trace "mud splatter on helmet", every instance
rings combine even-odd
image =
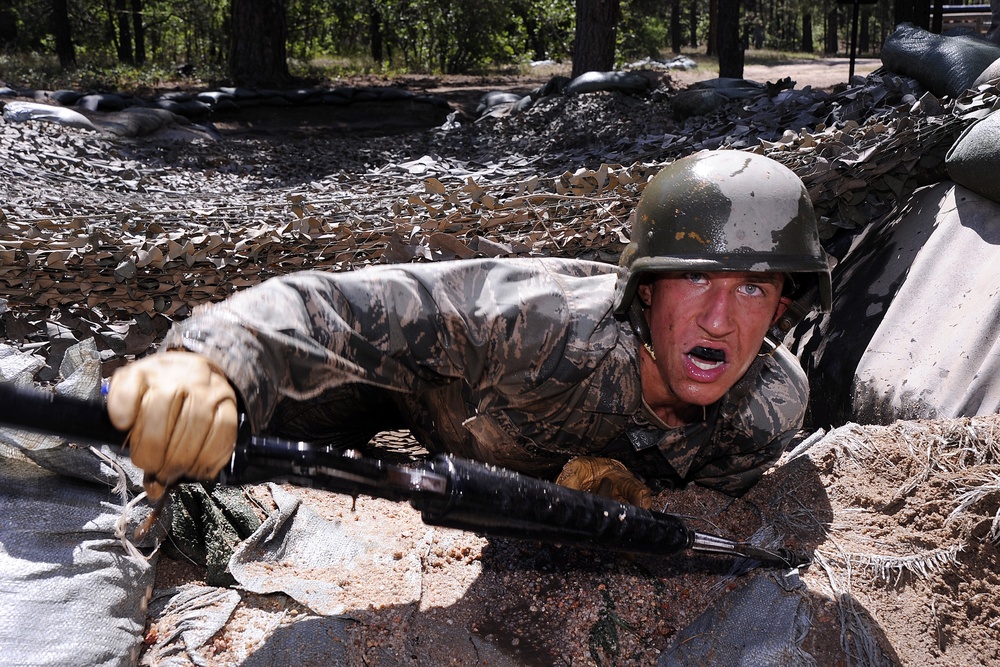
[[[636,288],[646,274],[669,271],[746,271],[783,273],[791,277],[793,299],[817,285],[820,305],[827,312],[831,303],[831,279],[827,255],[820,244],[814,211],[803,183],[790,169],[767,157],[739,150],[703,151],[681,159],[661,170],[647,185],[637,206],[630,242],[621,256],[620,265],[627,270],[617,285],[615,313],[624,316],[635,297]]]

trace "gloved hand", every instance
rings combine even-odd
[[[650,489],[633,475],[621,462],[609,458],[585,456],[578,456],[566,463],[556,480],[558,484],[574,489],[589,492],[646,509],[650,509],[652,504],[652,494]]]
[[[128,440],[132,461],[145,471],[144,486],[151,500],[158,500],[169,485],[184,477],[195,479],[209,479],[215,477],[229,460],[234,449],[237,432],[236,393],[223,373],[205,357],[191,352],[170,351],[148,357],[123,367],[112,376],[107,395],[107,407],[111,421],[116,428],[129,432]]]

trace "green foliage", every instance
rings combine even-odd
[[[287,44],[290,70],[297,76],[316,79],[348,73],[417,71],[450,73],[481,72],[520,67],[530,60],[568,60],[572,55],[575,25],[575,0],[286,0]],[[145,34],[146,67],[141,71],[119,64],[120,20],[114,13],[114,0],[68,0],[73,46],[80,71],[75,74],[77,83],[96,87],[157,85],[176,76],[171,70],[187,64],[203,79],[218,79],[225,68],[229,41],[229,0],[143,0],[141,19]],[[42,59],[56,50],[52,30],[53,0],[0,0],[0,47],[4,53],[39,57],[21,72],[47,82],[59,77]],[[801,46],[802,17],[808,12],[813,18],[814,43],[821,48],[828,13],[837,6],[830,0],[744,0],[744,25],[748,36],[759,25],[765,49],[796,50]],[[617,63],[666,54],[670,48],[670,3],[663,0],[622,0],[622,15],[617,34]],[[698,46],[704,47],[708,34],[708,0],[678,0],[683,44],[690,42],[693,6]],[[890,3],[880,3],[865,11],[873,44],[879,44],[892,29]],[[844,44],[850,20],[844,8],[837,29]]]
[[[613,660],[619,657],[621,652],[619,629],[623,629],[635,634],[636,628],[627,622],[617,613],[614,601],[606,586],[601,589],[604,603],[604,607],[599,610],[598,619],[591,628],[589,634],[589,653],[596,664],[600,667],[606,663],[602,660],[602,655]]]
[[[657,57],[669,44],[669,27],[670,3],[666,3],[661,0],[631,0],[622,3],[622,19],[619,25],[617,42],[618,62],[625,62],[646,57]]]
[[[54,55],[33,52],[24,54],[6,54],[0,55],[0,80],[10,86],[27,88],[36,86],[51,89],[67,87],[55,84],[66,79],[65,74],[60,68],[57,60]]]
[[[198,78],[181,76],[174,68],[152,65],[142,67],[124,66],[109,58],[100,61],[90,59],[86,64],[71,70],[63,70],[53,54],[30,53],[24,54],[0,55],[0,80],[9,85],[20,88],[35,88],[51,90],[67,89],[85,91],[114,91],[142,95],[156,89],[183,87],[189,88],[201,86],[207,81],[221,78],[221,70],[205,71]]]

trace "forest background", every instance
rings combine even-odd
[[[28,85],[66,84],[68,72],[80,88],[123,81],[142,84],[196,74],[204,81],[277,86],[333,78],[340,73],[409,72],[456,74],[523,68],[532,61],[573,61],[573,75],[593,70],[606,71],[646,57],[659,58],[668,53],[701,53],[719,58],[720,76],[741,76],[747,49],[831,54],[846,53],[850,39],[853,5],[825,0],[0,0],[0,77],[10,84],[20,77]],[[858,53],[875,53],[898,21],[911,19],[900,5],[908,0],[859,5]]]

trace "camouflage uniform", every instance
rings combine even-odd
[[[802,422],[808,387],[799,363],[784,349],[754,365],[760,369],[705,412],[705,421],[674,429],[661,424],[642,400],[638,361],[639,343],[628,324],[613,316],[615,286],[622,270],[604,263],[553,259],[506,259],[385,266],[338,274],[304,272],[273,280],[196,313],[169,333],[166,346],[200,353],[214,360],[234,383],[255,429],[304,439],[358,444],[380,431],[406,427],[431,451],[451,453],[543,476],[555,475],[569,458],[583,454],[619,457],[650,483],[677,486],[692,480],[735,495],[745,490],[778,458]]]

